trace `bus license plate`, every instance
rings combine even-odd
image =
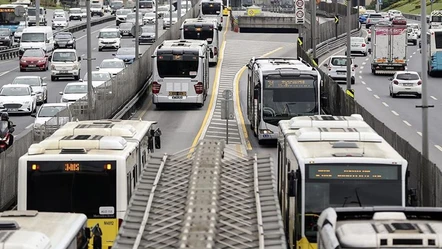
[[[386,67],[386,69],[394,69],[394,67]]]

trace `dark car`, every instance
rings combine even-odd
[[[119,30],[121,35],[124,36],[130,36],[134,37],[135,29],[135,25],[132,23],[121,23],[119,26]]]
[[[122,60],[127,64],[132,64],[134,61],[136,56],[135,55],[135,48],[133,47],[121,47],[123,48],[119,48],[116,54],[112,54],[117,58]]]
[[[6,46],[8,47],[12,45],[13,43],[13,35],[9,28],[0,28],[0,46]]]
[[[111,15],[115,15],[116,11],[119,9],[123,8],[124,6],[123,2],[112,2],[110,5],[111,11]]]
[[[49,61],[48,63],[48,58],[45,53],[42,49],[26,49],[24,53],[19,62],[20,70],[21,72],[25,71],[29,69],[36,70],[40,70],[47,71],[48,69]]]
[[[156,41],[155,32],[155,26],[153,25],[146,25],[141,28],[141,33],[139,37],[139,44],[152,44]]]
[[[56,34],[54,38],[54,47],[57,48],[71,48],[76,49],[76,40],[72,33],[70,32],[60,32]]]

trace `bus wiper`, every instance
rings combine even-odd
[[[358,189],[356,188],[355,187],[355,192],[359,206],[362,207],[361,201],[358,193]]]

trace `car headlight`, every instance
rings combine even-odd
[[[37,62],[41,63],[45,62],[45,60],[40,60]]]
[[[51,70],[56,70],[56,69],[55,65],[51,64]]]
[[[61,102],[68,102],[68,100],[64,98],[61,98]]]
[[[69,44],[73,44],[75,42],[73,40],[71,41],[66,42]]]
[[[6,40],[9,40],[11,38],[9,37],[5,37]]]
[[[73,70],[77,70],[78,69],[78,65],[74,65],[73,68]]]

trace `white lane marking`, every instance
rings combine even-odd
[[[42,77],[43,80],[47,78],[48,77]]]
[[[77,41],[86,37],[88,35],[84,35],[80,37],[79,37],[76,39]],[[99,32],[101,29],[94,31],[91,32],[91,34],[93,34]],[[105,28],[116,27],[113,25],[108,26],[104,27]]]
[[[368,58],[364,59],[367,61],[370,59]]]
[[[331,55],[326,58],[320,63],[319,63],[318,67],[320,67],[326,62],[333,56],[338,54],[345,50],[346,49],[345,47],[341,49]]]
[[[363,81],[360,82],[365,85],[366,83]]]
[[[422,136],[422,133],[421,132],[417,132],[418,135]]]
[[[26,130],[31,128],[34,124],[32,124],[34,123],[30,124],[25,128]]]
[[[373,90],[371,88],[367,87],[367,90],[371,92]]]
[[[437,100],[437,98],[433,96],[430,96],[432,99]]]
[[[389,106],[387,103],[383,102],[382,103],[383,105],[387,107]]]
[[[85,54],[82,54],[81,57],[85,57]]]
[[[365,67],[362,66],[360,67],[361,71],[358,72],[361,73],[362,73],[362,69]]]
[[[393,110],[391,111],[394,115],[399,116],[399,114],[395,111]]]
[[[402,121],[408,126],[412,126],[410,123],[405,120]]]
[[[96,50],[96,47],[94,47],[93,50]]]
[[[367,62],[362,62],[362,65],[365,65],[366,63]]]
[[[4,72],[2,73],[0,73],[0,77],[5,75],[19,68],[20,67],[16,67],[12,69]]]
[[[380,99],[381,98],[377,95],[375,94],[373,95],[376,99]]]
[[[410,58],[414,57],[412,56],[414,55],[410,55]]]
[[[413,55],[417,53],[415,52],[413,52]]]
[[[360,79],[362,79],[362,76],[359,76]]]
[[[442,151],[442,147],[438,145],[435,145],[435,146],[438,150]]]

